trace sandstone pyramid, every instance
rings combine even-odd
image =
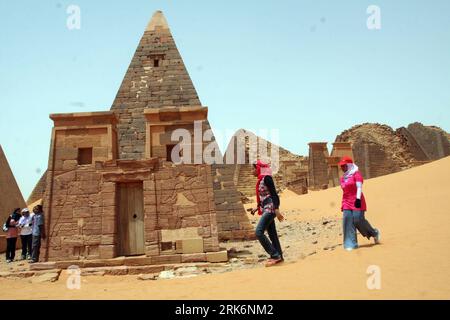
[[[119,159],[143,159],[145,151],[145,138],[146,134],[144,109],[151,108],[202,106],[194,86],[178,50],[166,19],[161,11],[157,11],[149,22],[131,61],[111,108],[118,115],[119,121],[117,126],[119,146],[118,155]],[[230,166],[215,163],[212,168],[213,187],[218,224],[219,238],[221,240],[253,238],[254,233],[241,201],[240,196],[233,183],[233,172]],[[209,122],[205,121],[203,125],[203,131],[211,128]]]
[[[450,137],[449,133],[438,127],[434,126],[426,126],[420,123],[416,122],[411,124],[406,128],[400,128],[401,132],[403,132],[406,136],[406,132],[412,136],[416,142],[417,146],[416,148],[420,149],[420,152],[413,152],[417,160],[430,161],[437,160],[446,157],[450,155]]]
[[[28,198],[26,202],[28,206],[38,201],[43,199],[45,191],[47,179],[47,170],[46,170],[41,177],[35,186],[32,192]]]
[[[371,178],[400,171],[413,166],[414,157],[409,149],[405,140],[400,136],[389,126],[378,124],[366,123],[364,124],[355,126],[350,129],[343,132],[336,138],[336,142],[348,142],[352,143],[355,160],[359,165],[361,171],[364,177]]]
[[[252,132],[244,129],[240,129],[234,134],[229,143],[224,158],[225,163],[227,154],[234,154],[233,158],[235,161],[233,179],[238,190],[243,196],[243,201],[247,197],[251,197],[255,196],[255,178],[252,174],[252,160],[259,159],[271,164],[276,173],[274,171],[274,177],[277,189],[281,190],[289,188],[298,193],[302,194],[307,192],[307,158],[293,153],[261,137],[257,136]],[[237,145],[240,136],[243,138],[245,153],[245,163],[238,163],[236,154],[238,150]],[[278,170],[272,158],[272,150],[277,150],[279,157]],[[267,151],[260,149],[267,146]],[[254,146],[250,147],[253,142]]]
[[[144,157],[145,141],[145,125],[144,108],[152,108],[194,106],[202,106],[199,98],[173,38],[167,22],[162,12],[157,10],[148,24],[126,72],[111,109],[117,113],[119,118],[118,130],[119,150],[119,158],[124,159],[140,159]]]
[[[367,123],[355,126],[337,136],[336,142],[348,142],[352,143],[355,160],[358,163],[363,174],[367,178],[372,178],[400,171],[414,166],[445,157],[450,155],[450,142],[447,132],[435,126],[425,126],[419,123],[414,123],[396,130],[386,125],[370,123]]]
[[[24,199],[13,174],[10,167],[6,157],[0,144],[0,218],[1,225],[12,212],[14,208],[24,208],[26,207]]]

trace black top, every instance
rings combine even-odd
[[[271,195],[271,196],[275,209],[279,209],[280,204],[280,200],[276,190],[274,182],[272,176],[268,176],[268,175],[264,177],[264,183],[267,187]]]
[[[14,227],[16,226],[11,226],[10,223],[12,218],[16,223],[20,220],[21,215],[17,213],[12,213],[7,219],[6,223],[6,227],[11,228],[9,227]]]

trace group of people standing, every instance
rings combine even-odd
[[[33,213],[31,213],[27,207],[21,210],[17,207],[7,219],[3,227],[3,231],[7,232],[6,237],[7,244],[6,251],[6,263],[12,263],[15,259],[17,240],[20,235],[22,246],[22,251],[21,256],[22,260],[28,260],[32,263],[38,262],[40,253],[41,239],[45,239],[45,225],[43,211],[41,205],[38,205],[33,208]]]
[[[365,212],[367,209],[366,201],[362,191],[363,179],[358,167],[350,157],[343,157],[340,162],[339,165],[343,173],[340,182],[343,193],[341,210],[343,213],[343,246],[348,251],[358,248],[357,233],[357,229],[364,237],[373,238],[377,245],[380,241],[380,231],[373,228],[365,218]],[[281,222],[285,217],[279,212],[280,200],[275,187],[270,166],[259,160],[253,164],[253,175],[257,177],[256,190],[257,208],[250,209],[252,214],[258,213],[260,217],[255,233],[257,238],[270,257],[266,262],[266,266],[272,266],[284,261],[282,250],[275,226],[275,217]],[[267,231],[269,238],[264,234]]]

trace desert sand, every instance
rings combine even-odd
[[[0,298],[5,299],[450,299],[450,157],[435,162],[398,173],[365,181],[364,190],[369,208],[366,217],[373,225],[381,230],[381,244],[377,245],[359,235],[360,248],[351,252],[344,251],[340,245],[334,250],[322,250],[315,254],[293,262],[286,262],[276,267],[239,270],[225,273],[202,275],[192,278],[149,281],[137,280],[137,276],[91,276],[82,278],[81,290],[69,290],[66,286],[67,275],[63,273],[56,283],[31,284],[28,280],[0,279]],[[341,189],[336,188],[300,196],[287,191],[282,194],[282,211],[296,213],[287,215],[288,220],[278,225],[288,224],[294,221],[316,221],[332,213],[338,220],[341,216],[340,207]],[[375,264],[381,272],[381,289],[369,290],[367,286],[367,269]]]

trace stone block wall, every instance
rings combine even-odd
[[[135,163],[130,164],[111,161],[105,165],[89,166],[81,166],[74,170],[55,174],[49,190],[53,190],[51,199],[46,200],[45,212],[49,213],[48,226],[49,237],[47,259],[52,260],[104,259],[113,258],[120,254],[119,243],[118,220],[117,183],[135,181],[143,181],[145,254],[149,256],[157,256],[161,254],[161,231],[168,230],[195,228],[198,237],[203,239],[205,252],[214,252],[219,250],[218,233],[215,211],[210,168],[206,165],[176,166],[162,162],[153,168],[149,162],[144,162],[138,169]]]
[[[403,127],[402,127],[398,129],[397,128],[396,133],[404,139],[409,150],[413,156],[416,161],[429,161],[430,159],[426,152],[417,141],[415,138],[407,128]]]
[[[348,156],[352,158],[353,159],[354,157],[352,148],[352,144],[348,142],[336,142],[334,143],[333,144],[333,148],[330,155],[332,157],[336,157],[341,158],[345,156]]]
[[[170,163],[163,163],[163,165],[154,175],[154,184],[148,185],[156,187],[153,190],[151,187],[146,190],[151,194],[156,194],[156,198],[153,196],[149,199],[156,200],[157,230],[170,230],[192,228],[196,228],[197,232],[197,236],[203,239],[203,245],[205,252],[215,251],[219,250],[218,226],[214,201],[214,195],[211,172],[211,167],[208,165],[191,165],[175,166]],[[148,201],[148,205],[152,205],[152,201]]]
[[[327,188],[329,183],[328,174],[328,164],[327,159],[329,155],[327,147],[327,143],[323,142],[318,143],[309,143],[309,189],[320,189]]]
[[[425,153],[429,160],[437,160],[450,155],[450,142],[448,136],[444,131],[434,127],[425,126],[419,123],[415,123],[408,126],[407,130],[414,138],[418,144]]]
[[[367,179],[389,174],[403,170],[398,163],[393,160],[389,153],[380,145],[372,143],[358,143],[353,145],[353,149],[356,163],[357,163],[364,178]]]
[[[332,156],[328,158],[327,157],[328,165],[328,174],[329,182],[328,186],[331,187],[335,187],[340,186],[340,178],[342,175],[342,171],[339,166],[339,162],[341,158],[341,157]]]
[[[232,165],[222,164],[224,165],[215,164],[211,166],[214,196],[214,201],[217,218],[219,238],[221,241],[234,240],[251,240],[255,239],[254,229],[250,223],[241,200],[241,195],[236,188],[233,180],[235,167]]]

